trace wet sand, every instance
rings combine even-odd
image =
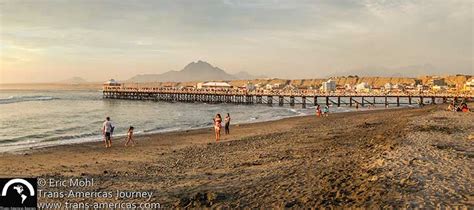
[[[386,206],[399,207],[435,207],[441,205],[460,205],[473,207],[474,203],[473,159],[474,155],[474,113],[455,113],[443,111],[444,106],[428,106],[422,109],[395,109],[333,114],[322,119],[311,116],[290,118],[277,121],[231,126],[231,135],[224,136],[221,142],[215,144],[211,128],[182,132],[174,132],[138,137],[138,145],[134,147],[123,147],[124,139],[116,139],[112,149],[105,149],[101,142],[67,145],[32,150],[15,154],[0,154],[0,178],[10,176],[52,178],[58,180],[78,177],[94,179],[94,186],[74,189],[92,191],[115,190],[137,190],[154,192],[153,197],[146,202],[158,202],[164,207],[277,207],[349,206],[362,207]],[[39,201],[107,201],[107,199],[63,198],[40,198]],[[44,187],[43,190],[66,190],[71,188],[60,188]],[[143,198],[127,199],[143,203]]]

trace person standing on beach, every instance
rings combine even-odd
[[[324,109],[323,110],[323,114],[327,117],[329,114],[329,109],[328,105],[325,105]]]
[[[316,107],[316,113],[317,117],[321,117],[322,113],[321,114],[321,109],[319,103]]]
[[[231,118],[229,113],[227,113],[227,116],[225,118],[225,133],[226,135],[230,134],[230,122]]]
[[[102,128],[102,132],[104,136],[104,140],[105,146],[106,148],[110,148],[112,145],[112,138],[111,136],[113,132],[114,127],[113,126],[110,120],[110,117],[106,117],[106,119],[103,124]]]
[[[220,114],[217,114],[213,120],[214,121],[214,125],[216,141],[217,143],[220,139],[220,137],[221,125],[222,119]]]

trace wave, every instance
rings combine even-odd
[[[11,97],[4,98],[0,98],[0,104],[7,104],[23,102],[30,101],[47,101],[56,99],[58,99],[51,96],[9,96]]]

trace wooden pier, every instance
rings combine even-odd
[[[418,104],[432,104],[466,100],[471,102],[474,98],[474,94],[434,94],[420,93],[416,94],[398,93],[381,94],[373,93],[321,93],[317,91],[307,90],[277,91],[263,91],[259,90],[253,91],[249,91],[234,89],[224,89],[220,90],[216,89],[189,89],[167,88],[134,88],[112,87],[104,87],[103,92],[103,98],[108,99],[145,100],[175,102],[187,102],[192,103],[196,102],[209,103],[257,104],[277,105],[281,106],[288,105],[292,106],[299,105],[305,108],[309,105],[356,106],[374,106],[378,105],[389,106],[396,106]]]

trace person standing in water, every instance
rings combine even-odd
[[[106,119],[103,124],[102,129],[102,134],[103,132],[105,146],[106,148],[110,148],[112,145],[112,136],[111,138],[114,128],[110,120],[110,117],[106,117]]]
[[[230,122],[231,118],[229,113],[227,113],[227,116],[225,118],[225,133],[226,135],[230,134]]]
[[[220,114],[217,114],[213,120],[214,121],[214,125],[216,141],[217,143],[220,139],[220,137],[221,125],[222,119]]]

